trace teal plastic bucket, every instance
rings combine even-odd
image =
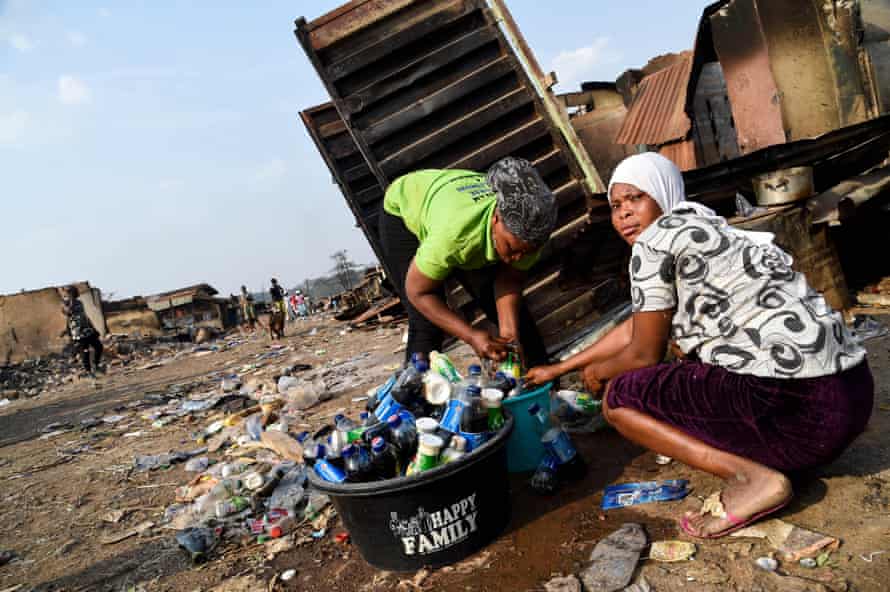
[[[514,419],[514,429],[507,443],[507,463],[509,472],[522,472],[535,470],[544,453],[544,448],[540,441],[540,437],[536,425],[537,419],[528,414],[528,408],[537,403],[549,416],[550,408],[550,392],[552,388],[552,382],[546,384],[517,396],[504,399],[502,404],[512,415]]]

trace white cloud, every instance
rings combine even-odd
[[[279,181],[288,173],[288,167],[286,162],[282,159],[276,158],[260,166],[256,171],[254,176],[257,181],[264,182],[274,182]]]
[[[77,48],[85,46],[88,41],[86,35],[78,31],[69,31],[67,34],[68,41],[72,46]]]
[[[25,52],[29,51],[35,47],[35,44],[29,36],[23,33],[12,33],[7,36],[7,41],[13,48],[21,52]]]
[[[10,113],[0,114],[0,145],[8,144],[12,144],[20,140],[24,135],[30,119],[30,115],[26,112],[21,110],[17,110]]]
[[[110,17],[112,13],[111,12],[108,8],[103,7],[98,10],[99,17],[107,18]]]
[[[59,100],[64,104],[82,104],[89,103],[91,99],[91,93],[89,88],[83,80],[71,75],[63,75],[59,77],[58,84]]]
[[[553,69],[556,73],[562,90],[566,91],[577,90],[581,82],[612,77],[605,68],[620,62],[621,54],[610,47],[610,39],[606,37],[597,37],[591,45],[575,49],[561,51],[552,61]]]

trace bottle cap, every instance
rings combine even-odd
[[[454,449],[460,452],[464,452],[466,448],[466,439],[462,436],[458,435],[454,435],[451,439],[450,446]]]
[[[371,447],[374,452],[380,452],[386,447],[386,443],[382,437],[378,436],[372,440]]]
[[[423,372],[427,372],[429,369],[429,364],[424,360],[419,360],[414,364],[417,371],[423,373]]]
[[[535,403],[528,407],[528,412],[530,415],[534,415],[538,414],[541,409],[540,405],[537,403]]]
[[[444,443],[441,437],[431,434],[422,434],[419,439],[419,448],[425,455],[432,456],[438,455]]]
[[[335,424],[336,424],[345,419],[345,415],[343,414],[336,414],[333,419]]]
[[[503,399],[503,393],[497,389],[489,389],[487,388],[482,390],[481,396],[483,404],[486,408],[492,408],[501,407],[501,403]]]
[[[481,375],[482,369],[480,365],[475,364],[468,366],[468,371],[469,375],[473,376],[474,375]]]
[[[402,422],[401,416],[394,414],[387,419],[387,423],[390,428],[396,428],[400,426]]]
[[[369,413],[367,412],[361,412],[359,416],[362,421],[367,420],[369,416]]]
[[[422,434],[432,434],[438,429],[439,425],[438,421],[432,418],[428,417],[422,417],[416,420],[416,424],[417,430]]]
[[[308,431],[304,431],[299,433],[296,437],[297,441],[301,443],[301,444],[307,440],[309,436],[309,432]]]

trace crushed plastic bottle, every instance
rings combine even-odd
[[[263,431],[262,422],[263,417],[259,412],[248,417],[245,421],[245,429],[251,440],[257,442],[261,440]]]
[[[205,471],[208,469],[210,462],[208,457],[204,456],[191,458],[186,462],[184,467],[185,471],[190,472],[196,472],[200,473]]]
[[[528,413],[537,419],[535,423],[537,429],[541,435],[541,441],[544,446],[559,462],[559,475],[561,479],[574,480],[581,478],[586,472],[586,465],[572,443],[568,434],[560,427],[550,427],[549,417],[539,404],[535,403],[528,408]]]
[[[206,561],[210,552],[215,548],[219,541],[217,534],[212,528],[193,527],[187,528],[177,533],[176,538],[179,545],[188,552],[195,563]]]

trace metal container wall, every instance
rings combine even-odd
[[[422,168],[463,168],[483,171],[500,158],[510,155],[526,158],[534,164],[557,197],[560,207],[559,225],[526,286],[526,298],[551,351],[582,330],[605,310],[590,289],[614,274],[616,260],[610,260],[610,270],[562,273],[578,232],[585,227],[590,196],[580,168],[556,123],[552,121],[529,79],[483,0],[360,0],[349,3],[313,21],[297,20],[296,35],[330,94],[341,121],[337,122],[328,108],[316,107],[301,114],[376,252],[380,253],[375,230],[384,188],[400,175]],[[580,263],[591,269],[596,263],[590,258]]]

